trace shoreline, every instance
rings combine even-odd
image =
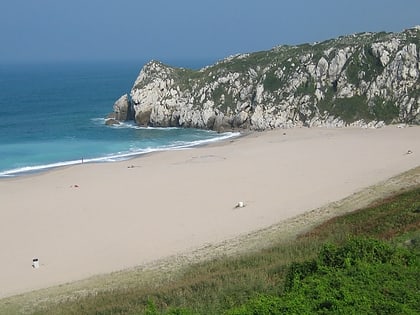
[[[164,147],[158,147],[150,149],[143,149],[136,152],[124,153],[116,153],[112,155],[88,158],[81,157],[78,159],[54,162],[49,164],[43,164],[27,166],[0,171],[0,180],[5,179],[10,179],[40,174],[62,168],[80,165],[83,164],[108,163],[112,163],[130,160],[133,159],[140,158],[145,155],[158,152],[167,151],[188,149],[202,146],[211,145],[214,143],[219,143],[240,137],[242,136],[240,131],[232,131],[222,132],[220,137],[193,141],[188,143]]]
[[[354,129],[289,129],[260,132],[185,150],[175,150],[155,152],[132,159],[110,163],[87,163],[65,167],[27,176],[0,179],[0,195],[4,220],[0,224],[0,244],[4,251],[0,255],[3,267],[0,271],[0,298],[88,278],[97,275],[132,268],[213,244],[222,242],[266,228],[344,198],[372,185],[419,166],[420,162],[420,127],[397,128],[392,126],[374,130]],[[33,257],[39,258],[40,268],[32,269],[31,264]],[[238,201],[246,203],[244,208],[234,208]]]

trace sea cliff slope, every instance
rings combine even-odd
[[[219,131],[234,129],[260,130],[306,126],[310,127],[375,126],[392,123],[420,124],[420,25],[397,33],[363,33],[344,36],[318,43],[276,47],[271,50],[231,56],[212,65],[199,70],[172,67],[157,61],[148,62],[140,72],[129,95],[123,95],[114,105],[114,111],[110,116],[109,123],[133,119],[137,124],[145,126],[175,126],[211,129]]]

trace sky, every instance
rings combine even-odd
[[[381,31],[396,32],[420,24],[420,0],[257,0],[147,0],[0,0],[0,64],[15,63],[77,61],[147,61],[153,59],[168,62],[200,60],[216,61],[232,54],[268,50],[275,46],[308,43],[366,31],[373,32]]]

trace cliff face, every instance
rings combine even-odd
[[[118,102],[129,108],[120,109],[117,102],[114,106],[114,113],[128,112],[133,114],[116,116],[126,119],[131,117],[140,125],[190,127],[212,129],[220,131],[235,128],[259,130],[300,126],[322,126],[369,125],[376,126],[384,123],[420,123],[420,26],[399,33],[365,33],[347,36],[319,43],[294,46],[280,46],[268,51],[231,56],[213,65],[197,71],[170,67],[156,61],[148,62],[141,71],[130,93],[130,97]]]

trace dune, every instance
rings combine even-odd
[[[84,164],[56,169],[42,173],[0,180],[1,219],[0,224],[0,298],[87,278],[91,276],[122,270],[193,250],[208,244],[222,242],[270,226],[350,195],[367,187],[420,165],[420,126],[401,128],[389,126],[381,129],[315,129],[301,128],[253,133],[246,136],[207,146],[149,154],[125,161],[110,163]],[[38,260],[39,268],[32,267],[34,257]]]

